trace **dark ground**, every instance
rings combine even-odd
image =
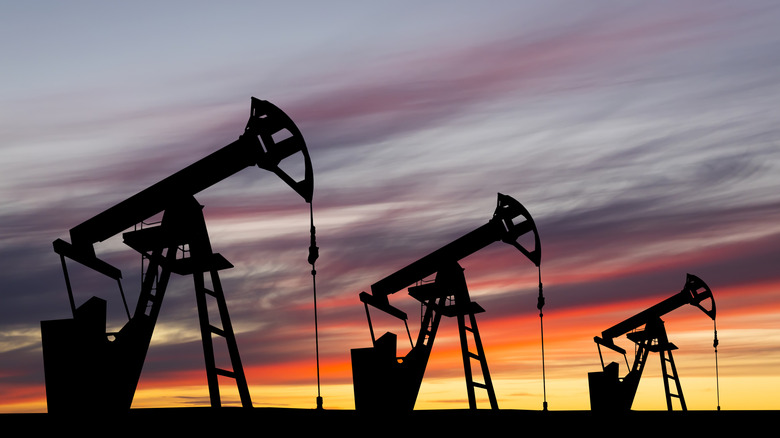
[[[350,410],[332,410],[265,408],[170,408],[166,409],[135,409],[124,415],[114,416],[93,415],[63,416],[48,414],[0,414],[0,431],[36,436],[75,434],[79,436],[137,436],[141,438],[160,436],[204,436],[214,434],[270,435],[277,436],[281,434],[325,436],[446,436],[456,437],[475,436],[520,436],[533,434],[553,436],[642,436],[669,437],[707,434],[711,436],[756,435],[775,436],[780,411],[697,411],[677,412],[655,411],[634,411],[618,415],[597,414],[589,411],[564,411],[476,410],[415,411],[403,414],[367,415]]]

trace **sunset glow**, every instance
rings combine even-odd
[[[595,2],[585,6],[559,1],[495,2],[492,7],[446,2],[299,2],[277,5],[238,1],[227,6],[173,2],[124,4],[40,2],[4,5],[0,20],[3,72],[0,84],[0,267],[0,413],[47,412],[40,321],[72,318],[60,262],[51,242],[69,238],[69,229],[239,138],[248,120],[251,96],[277,104],[296,124],[306,140],[314,170],[313,218],[319,250],[315,278],[308,260],[310,206],[278,177],[253,165],[198,193],[213,248],[235,266],[220,273],[253,403],[256,407],[313,408],[320,393],[326,409],[355,409],[350,350],[372,346],[361,293],[377,281],[486,223],[492,217],[498,192],[516,198],[532,215],[542,240],[540,269],[514,248],[499,241],[461,260],[471,298],[485,309],[477,318],[500,409],[534,410],[590,410],[588,373],[602,370],[594,335],[681,291],[688,272],[710,286],[718,309],[715,322],[691,305],[663,316],[689,410],[780,410],[780,138],[778,104],[780,93],[780,5],[770,1]],[[208,406],[209,400],[192,278],[172,277],[133,401],[133,408]],[[468,404],[455,319],[443,318],[415,409],[465,409]],[[77,306],[96,295],[108,301],[108,331],[122,327],[128,321],[116,282],[68,261]],[[140,256],[123,243],[121,233],[95,245],[98,256],[122,270],[122,290],[132,310],[140,291]],[[390,296],[390,303],[408,313],[409,336],[402,321],[370,309],[377,337],[388,330],[398,335],[398,356],[405,355],[420,326],[420,304],[403,290]],[[652,353],[637,392],[634,410],[666,410],[659,359]],[[240,404],[233,382],[225,379],[223,405]],[[546,302],[541,319],[536,305],[540,278]],[[626,372],[625,358],[601,352]],[[633,343],[618,337],[632,362]]]

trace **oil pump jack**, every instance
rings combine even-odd
[[[47,403],[49,412],[69,412],[86,408],[102,412],[124,412],[130,408],[171,274],[189,275],[193,277],[211,406],[221,406],[218,377],[234,379],[243,408],[252,405],[218,271],[233,267],[222,255],[212,252],[202,210],[194,195],[244,169],[254,165],[274,173],[311,204],[313,192],[313,175],[309,155],[301,133],[291,119],[273,104],[252,97],[251,113],[243,134],[235,141],[174,174],[70,229],[71,243],[58,239],[53,242],[54,251],[60,256],[73,318],[41,322]],[[125,301],[128,322],[115,334],[106,333],[106,301],[94,296],[77,308],[66,264],[66,257],[117,281],[123,299],[120,270],[97,256],[93,245],[123,232],[124,243],[141,254],[145,269],[137,304],[132,316]],[[231,369],[217,368],[215,355],[214,339],[224,339]],[[303,161],[303,176],[289,174],[280,167],[280,163],[293,156]],[[215,302],[220,321],[210,321],[207,301]],[[158,225],[138,228],[142,222],[160,213],[162,218]]]
[[[442,316],[457,317],[470,410],[476,408],[475,388],[486,389],[492,410],[497,408],[497,402],[474,314],[485,311],[480,305],[470,299],[460,260],[498,241],[512,245],[539,267],[541,260],[541,250],[539,236],[535,223],[525,207],[509,196],[499,193],[495,212],[489,222],[377,282],[371,286],[371,293],[363,292],[358,295],[364,304],[372,339],[373,347],[351,350],[355,404],[357,411],[411,411],[414,406]],[[389,331],[379,338],[375,338],[368,305],[404,321],[411,342],[406,313],[390,304],[388,296],[408,287],[409,295],[421,302],[422,312],[419,333],[408,354],[400,358],[396,357],[396,335]],[[474,382],[471,369],[471,359],[476,359],[481,367],[483,383]],[[533,233],[533,249],[528,249],[519,243],[520,236]],[[469,352],[468,333],[472,336],[477,352]],[[540,281],[538,308],[544,305]],[[436,274],[433,282],[422,283],[423,279]]]
[[[687,274],[684,287],[680,292],[653,306],[603,331],[601,337],[595,336],[603,371],[589,373],[590,400],[592,411],[610,411],[617,412],[630,410],[650,351],[660,355],[667,407],[669,411],[673,410],[672,398],[678,398],[681,410],[687,410],[679,378],[671,351],[678,348],[670,343],[661,317],[672,311],[689,304],[699,308],[714,321],[716,316],[715,301],[710,288],[699,278],[691,274]],[[635,343],[635,357],[630,370],[624,378],[619,378],[618,362],[612,362],[605,366],[601,350],[602,345],[623,355],[628,366],[625,350],[615,344],[614,339],[623,335]],[[709,309],[701,304],[708,299],[710,303]],[[718,347],[716,330],[713,347]],[[670,387],[670,381],[674,384],[674,388]]]

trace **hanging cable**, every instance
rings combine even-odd
[[[546,385],[545,366],[544,343],[543,314],[542,309],[545,303],[543,293],[543,289],[541,277],[541,268],[539,263],[538,269],[539,293],[537,303],[537,307],[539,311],[540,321],[541,340],[542,358],[543,389],[543,410],[547,412],[548,405],[546,395]]]
[[[310,244],[308,258],[308,262],[312,267],[311,271],[313,288],[314,306],[315,336],[316,365],[317,373],[317,392],[316,405],[318,410],[323,409],[323,401],[320,390],[320,371],[319,356],[318,333],[317,299],[316,292],[316,275],[315,262],[319,255],[318,248],[316,244],[315,228],[313,218],[313,207],[310,201]]]
[[[717,408],[718,412],[721,409],[719,395],[719,383],[718,360],[718,349],[717,351],[718,344],[716,324],[713,318],[714,337],[713,346],[715,354],[715,363],[716,385]]]

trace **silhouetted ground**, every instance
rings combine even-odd
[[[141,438],[164,436],[227,434],[279,435],[322,434],[342,436],[463,436],[502,437],[513,435],[548,434],[552,436],[653,436],[658,437],[693,436],[710,432],[715,436],[769,434],[776,433],[780,413],[776,411],[699,411],[677,412],[653,411],[630,412],[622,415],[612,416],[583,411],[559,411],[477,410],[416,411],[404,414],[366,415],[348,410],[318,410],[270,408],[243,409],[239,408],[171,408],[167,409],[139,409],[120,416],[91,415],[86,413],[76,416],[65,416],[46,414],[0,414],[0,424],[5,432],[17,431],[35,436],[62,435],[72,432],[82,436],[137,436]]]

